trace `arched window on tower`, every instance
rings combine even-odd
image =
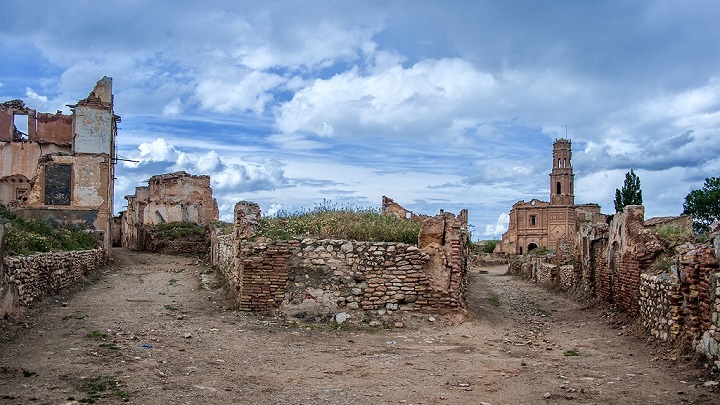
[[[567,164],[566,159],[563,159],[563,168],[567,167]]]
[[[558,182],[556,184],[556,194],[561,194],[561,184],[562,183]]]

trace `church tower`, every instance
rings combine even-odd
[[[550,201],[550,205],[563,205],[565,206],[574,205],[574,176],[571,161],[571,141],[566,139],[556,139],[553,145],[553,164],[550,176],[550,188],[551,186]]]

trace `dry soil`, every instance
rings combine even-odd
[[[396,328],[395,319],[382,327],[362,325],[299,324],[278,318],[238,312],[226,308],[223,292],[215,286],[213,271],[195,258],[138,253],[120,249],[114,251],[115,265],[93,275],[71,291],[48,298],[16,318],[0,322],[0,404],[26,404],[129,403],[142,404],[670,404],[719,404],[720,393],[712,374],[693,358],[649,341],[631,325],[627,327],[606,308],[586,307],[570,298],[504,274],[505,267],[471,268],[468,314],[464,316],[420,314],[403,318],[401,328]]]

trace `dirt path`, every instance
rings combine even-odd
[[[50,298],[19,321],[0,323],[0,404],[22,404],[131,403],[140,404],[555,404],[703,404],[720,403],[719,389],[703,381],[699,370],[682,358],[675,360],[644,341],[609,326],[612,322],[598,310],[584,310],[580,304],[502,274],[504,268],[487,268],[488,275],[471,270],[470,297],[471,314],[467,318],[420,315],[405,319],[404,329],[347,328],[339,331],[323,325],[297,327],[276,319],[224,310],[221,290],[210,289],[200,280],[213,281],[210,270],[193,259],[116,250],[116,265],[73,293]]]

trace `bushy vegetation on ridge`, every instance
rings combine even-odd
[[[5,244],[6,254],[15,255],[24,255],[55,250],[60,251],[84,250],[97,249],[99,242],[96,233],[79,227],[67,228],[58,227],[43,219],[28,219],[22,218],[8,210],[0,203],[0,222],[5,222]]]
[[[411,244],[417,244],[421,223],[392,215],[383,215],[379,209],[335,205],[326,200],[322,204],[318,204],[312,209],[307,209],[292,213],[284,211],[279,212],[273,216],[263,217],[257,235],[273,239],[285,240],[296,237],[313,237],[323,239],[334,239],[379,242],[401,242]]]
[[[172,240],[183,239],[194,236],[201,236],[205,234],[205,229],[201,226],[195,223],[177,221],[165,223],[155,225],[155,229],[158,230],[159,234],[162,238]]]

